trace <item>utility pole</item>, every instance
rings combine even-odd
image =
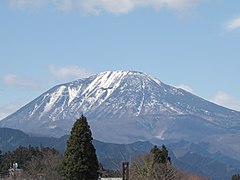
[[[121,179],[125,180],[129,180],[129,162],[123,162],[122,165],[123,174],[123,178]]]

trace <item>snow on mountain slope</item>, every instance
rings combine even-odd
[[[26,132],[43,134],[56,136],[60,136],[69,133],[73,123],[82,114],[87,116],[96,139],[112,142],[116,141],[129,142],[136,140],[147,140],[155,138],[164,139],[176,139],[201,140],[207,135],[213,135],[225,133],[229,131],[234,132],[240,128],[240,113],[214,104],[183,90],[167,85],[145,73],[133,71],[107,71],[87,78],[74,81],[56,86],[44,93],[34,100],[0,122],[0,126],[20,129]]]

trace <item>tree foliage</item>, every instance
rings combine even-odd
[[[163,145],[161,149],[159,147],[155,146],[151,149],[150,153],[146,154],[142,154],[135,157],[132,161],[130,169],[130,175],[132,180],[160,180],[158,179],[165,180],[173,180],[178,179],[178,172],[176,168],[171,164],[170,157],[168,156],[168,152],[165,146]]]
[[[238,174],[236,174],[232,176],[231,180],[240,180],[240,175]]]
[[[114,170],[106,169],[103,167],[101,163],[99,163],[99,169],[100,167],[99,172],[101,178],[111,178],[122,177],[122,172],[119,170]]]
[[[58,151],[52,148],[44,147],[42,146],[38,147],[34,147],[30,146],[26,147],[20,146],[15,150],[11,152],[7,152],[5,153],[1,156],[0,167],[0,174],[4,176],[8,175],[8,170],[13,163],[18,163],[18,168],[22,169],[23,171],[23,176],[26,177],[31,178],[35,178],[37,177],[39,173],[43,174],[46,179],[60,179],[60,170],[62,157]]]
[[[39,149],[41,150],[41,154],[38,156],[33,156],[30,161],[27,162],[25,166],[25,170],[26,169],[24,172],[25,176],[34,179],[38,179],[36,178],[40,175],[44,177],[46,179],[61,179],[60,171],[61,169],[62,156],[59,152],[54,149],[47,150],[43,150]]]
[[[97,161],[96,151],[92,143],[92,134],[86,118],[82,115],[79,119],[76,120],[71,131],[71,134],[67,142],[67,147],[65,151],[62,166],[62,174],[66,179],[77,180],[94,180],[98,179],[99,174],[98,172],[99,168],[98,159]]]

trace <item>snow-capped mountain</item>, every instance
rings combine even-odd
[[[64,84],[57,85],[11,115],[0,121],[0,126],[19,129],[29,133],[57,136],[68,134],[76,118],[83,114],[88,118],[95,139],[111,142],[131,142],[137,140],[150,140],[156,138],[162,140],[186,139],[192,141],[200,141],[208,136],[215,137],[219,134],[230,133],[236,133],[240,128],[240,112],[228,109],[209,102],[186,91],[165,84],[150,75],[141,72],[131,71],[107,71],[87,78],[78,80]]]

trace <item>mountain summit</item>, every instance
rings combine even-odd
[[[150,140],[156,138],[161,140],[170,139],[175,139],[200,140],[207,136],[220,134],[231,131],[232,132],[240,128],[240,113],[214,104],[181,89],[170,86],[163,83],[157,79],[143,72],[131,71],[106,71],[92,76],[88,78],[81,79],[64,84],[58,85],[44,93],[34,100],[11,115],[0,121],[0,126],[20,129],[26,132],[36,134],[42,134],[54,136],[59,136],[68,134],[75,120],[82,114],[88,117],[93,133],[94,138],[105,141],[112,142],[131,142],[137,140]]]

